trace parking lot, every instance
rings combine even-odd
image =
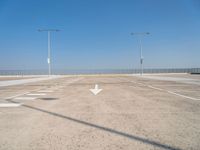
[[[200,146],[200,76],[187,74],[164,74],[162,75],[145,75],[141,77],[138,75],[111,75],[77,76],[60,76],[56,78],[23,84],[0,87],[0,149],[5,150],[17,149],[18,150],[25,150],[29,149],[38,150],[62,150],[79,150],[98,149],[107,150],[160,149],[171,149],[198,150]],[[102,91],[95,95],[89,90],[93,88],[97,84]]]

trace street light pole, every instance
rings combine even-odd
[[[142,36],[151,34],[148,32],[141,32],[139,33],[131,33],[131,35],[137,35],[139,39],[140,51],[140,75],[143,75],[143,60],[144,60],[142,48]]]
[[[48,73],[50,77],[51,74],[51,32],[54,32],[52,31],[57,32],[60,30],[54,29],[40,29],[37,31],[42,32],[44,31],[48,33],[48,56],[47,60],[48,66]]]
[[[48,67],[49,77],[51,74],[51,52],[50,47],[51,49],[50,45],[50,41],[51,43],[50,38],[50,31],[48,31],[48,58],[47,59]]]

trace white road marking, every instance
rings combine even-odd
[[[36,97],[18,97],[14,98],[14,100],[34,100],[38,98]]]
[[[163,91],[163,89],[151,86],[152,85],[148,85],[148,87],[153,89]]]
[[[51,90],[42,90],[37,92],[44,93],[49,93],[54,91]]]
[[[130,82],[138,84],[143,85],[147,87],[151,88],[155,90],[163,91],[174,95],[182,97],[188,99],[198,101],[200,101],[200,99],[198,98],[191,97],[184,95],[180,94],[170,91],[168,91],[164,89],[159,88],[149,85],[147,85],[145,84],[132,81],[127,80]]]
[[[25,92],[21,94],[19,94],[5,98],[6,99],[12,99],[16,97],[17,97],[28,94],[32,92],[35,92],[41,90],[41,88],[27,92]]]
[[[103,90],[101,89],[99,89],[98,84],[95,84],[95,88],[94,89],[90,89],[91,92],[95,95],[96,95]]]
[[[142,76],[139,76],[137,77],[151,79],[156,80],[169,81],[173,81],[181,83],[191,84],[200,85],[200,80],[198,79],[188,78],[178,77],[174,77],[160,76],[151,76],[146,75]]]
[[[29,93],[31,94],[27,94],[25,95],[32,96],[43,96],[47,94],[45,93]]]
[[[52,88],[50,89],[54,91],[60,89],[58,88]]]
[[[22,105],[21,103],[2,103],[1,102],[0,107],[18,107]]]
[[[200,99],[187,96],[180,94],[170,91],[166,91],[171,94],[172,94],[185,98],[193,100],[195,100],[199,101]]]
[[[8,97],[5,99],[11,99],[15,98],[19,96],[25,95],[31,92],[26,92],[22,94],[13,95],[15,96]]]
[[[6,99],[17,99],[21,100],[23,99],[20,99],[19,95],[20,96],[21,96],[29,94],[32,92],[45,93],[55,92],[51,90],[45,90],[42,88],[43,89],[40,88],[35,90],[34,90],[20,94],[19,94],[12,96],[4,98]],[[68,84],[78,81],[84,78],[79,78],[74,80],[73,79],[70,83],[66,83]],[[23,100],[25,100],[30,99],[30,97],[25,97],[27,98]],[[64,85],[63,87],[65,87]]]
[[[185,95],[179,94],[175,92],[169,91],[159,88],[148,85],[147,87],[157,90],[162,91],[168,92],[168,93],[172,94],[185,98],[193,100],[200,100],[200,99],[191,97]]]

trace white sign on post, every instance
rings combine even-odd
[[[50,60],[51,59],[47,58],[47,63],[50,64]]]

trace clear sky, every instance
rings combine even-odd
[[[151,68],[192,67],[200,67],[200,0],[0,0],[0,70],[7,69],[43,69],[47,67],[47,33],[36,31],[40,28],[44,29],[53,28],[62,30],[57,33],[52,33],[52,61],[54,69],[102,69],[111,68],[115,69],[122,68],[139,68],[139,45],[137,37],[131,36],[130,32],[143,32],[148,30],[151,34],[143,38],[143,42],[144,68]]]

